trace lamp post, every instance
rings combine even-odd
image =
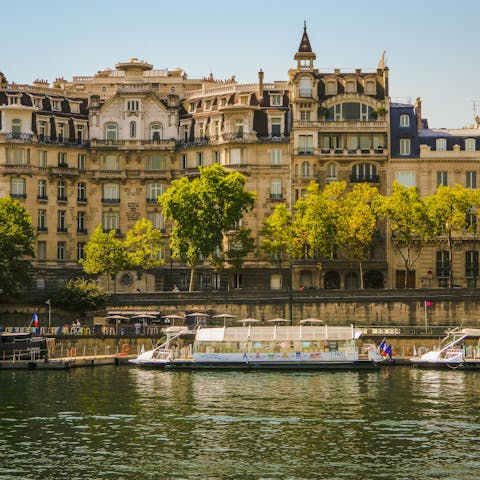
[[[474,283],[473,281],[474,288],[477,288],[478,265],[478,257],[476,248],[477,226],[477,219],[476,212],[477,210],[475,206],[472,206],[471,209],[472,218],[471,219],[474,227],[473,238],[473,252],[472,259],[473,269]]]
[[[289,290],[289,312],[290,326],[294,325],[293,324],[293,250],[294,249],[290,248],[290,260],[289,271],[290,275]]]
[[[51,323],[51,300],[49,299],[44,303],[48,305],[48,326],[50,329]]]

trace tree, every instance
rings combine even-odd
[[[276,206],[272,214],[264,220],[260,235],[263,237],[261,243],[261,248],[273,258],[277,258],[280,260],[286,256],[292,246],[294,233],[292,223],[293,225],[293,218],[292,213],[288,210],[286,205],[282,203]]]
[[[352,190],[344,194],[341,200],[343,213],[337,217],[338,225],[338,238],[344,252],[348,253],[349,257],[358,260],[359,264],[360,288],[363,289],[364,284],[362,263],[370,257],[372,247],[377,229],[377,221],[379,209],[380,195],[376,187],[372,187],[366,183],[355,184]]]
[[[129,259],[125,247],[120,240],[115,237],[116,233],[114,229],[107,233],[104,233],[101,225],[98,225],[94,231],[84,249],[85,255],[85,259],[79,261],[83,266],[84,271],[89,274],[105,274],[109,276],[114,276],[123,269],[129,266]]]
[[[439,186],[435,194],[425,198],[425,202],[429,218],[432,224],[433,237],[438,240],[442,238],[446,241],[448,252],[447,267],[448,279],[449,288],[453,287],[454,281],[452,265],[453,261],[453,248],[456,241],[455,234],[464,230],[472,228],[472,224],[468,221],[471,215],[472,209],[480,205],[480,192],[456,184],[453,188],[444,186]]]
[[[425,203],[420,197],[417,188],[413,187],[406,187],[394,181],[392,193],[389,197],[382,197],[381,207],[380,208],[382,217],[386,218],[388,222],[388,227],[391,233],[391,240],[395,249],[400,255],[404,264],[405,272],[404,286],[406,289],[410,271],[420,256],[423,247],[428,240],[432,238],[432,225],[430,221]]]
[[[30,216],[25,209],[19,202],[8,197],[0,199],[0,288],[4,294],[14,294],[18,292],[20,288],[29,282],[29,270],[31,266],[30,260],[34,255],[34,242],[36,237]]]
[[[252,238],[250,229],[243,227],[236,230],[233,236],[229,240],[229,247],[227,251],[227,259],[234,273],[240,273],[243,265],[244,260],[248,254],[254,251],[255,240]]]
[[[162,234],[159,230],[154,228],[152,222],[145,218],[142,218],[134,224],[133,228],[128,231],[124,242],[124,246],[127,252],[128,264],[130,268],[135,268],[148,271],[158,267],[164,264],[164,258],[162,258],[162,254],[164,243]]]
[[[222,166],[216,164],[209,167],[200,167],[200,176],[192,180],[186,177],[174,181],[164,194],[159,197],[159,203],[162,207],[165,218],[174,222],[170,240],[170,245],[172,256],[185,262],[191,269],[191,273],[189,291],[193,290],[195,270],[201,256],[207,257],[213,254],[215,250],[222,242],[224,236],[228,231],[233,229],[242,216],[253,207],[255,197],[253,193],[246,191],[245,186],[245,177],[237,172],[229,172]]]
[[[96,282],[82,278],[70,279],[59,292],[57,297],[54,303],[61,305],[66,309],[82,313],[88,310],[96,309],[104,305],[108,299],[109,295],[103,288],[96,284]]]

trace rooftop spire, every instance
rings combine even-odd
[[[306,20],[304,20],[304,30],[300,45],[298,51],[299,52],[307,52],[311,54],[312,50],[307,32]]]

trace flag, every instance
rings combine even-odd
[[[392,349],[391,344],[389,344],[385,347],[384,352],[384,356],[388,356],[391,361],[392,357]]]
[[[31,320],[33,327],[39,327],[38,316],[37,312],[33,312],[35,313],[32,316],[32,320]]]
[[[428,300],[425,300],[425,307],[429,307],[433,306],[433,302]]]
[[[379,347],[380,353],[383,354],[386,344],[386,338],[384,338],[380,344]]]

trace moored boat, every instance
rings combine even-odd
[[[175,336],[170,336],[165,343],[154,349],[140,355],[131,362],[143,366],[177,368],[206,368],[221,369],[232,368],[255,369],[343,369],[374,368],[377,364],[378,356],[368,356],[360,358],[357,341],[362,332],[352,326],[308,326],[304,325],[294,326],[249,326],[239,327],[207,327],[196,330],[192,337],[193,343],[177,343],[184,332],[180,332]]]
[[[443,346],[437,350],[433,350],[416,357],[410,359],[411,363],[416,367],[431,368],[452,368],[464,370],[475,369],[480,369],[480,357],[478,348],[473,348],[473,346],[466,346],[467,341],[473,339],[480,341],[480,329],[468,328],[462,329],[454,329],[448,332],[446,336],[442,341]]]
[[[43,359],[47,357],[47,346],[45,338],[35,335],[32,333],[18,333],[2,332],[0,335],[0,361],[30,360],[31,361]]]

